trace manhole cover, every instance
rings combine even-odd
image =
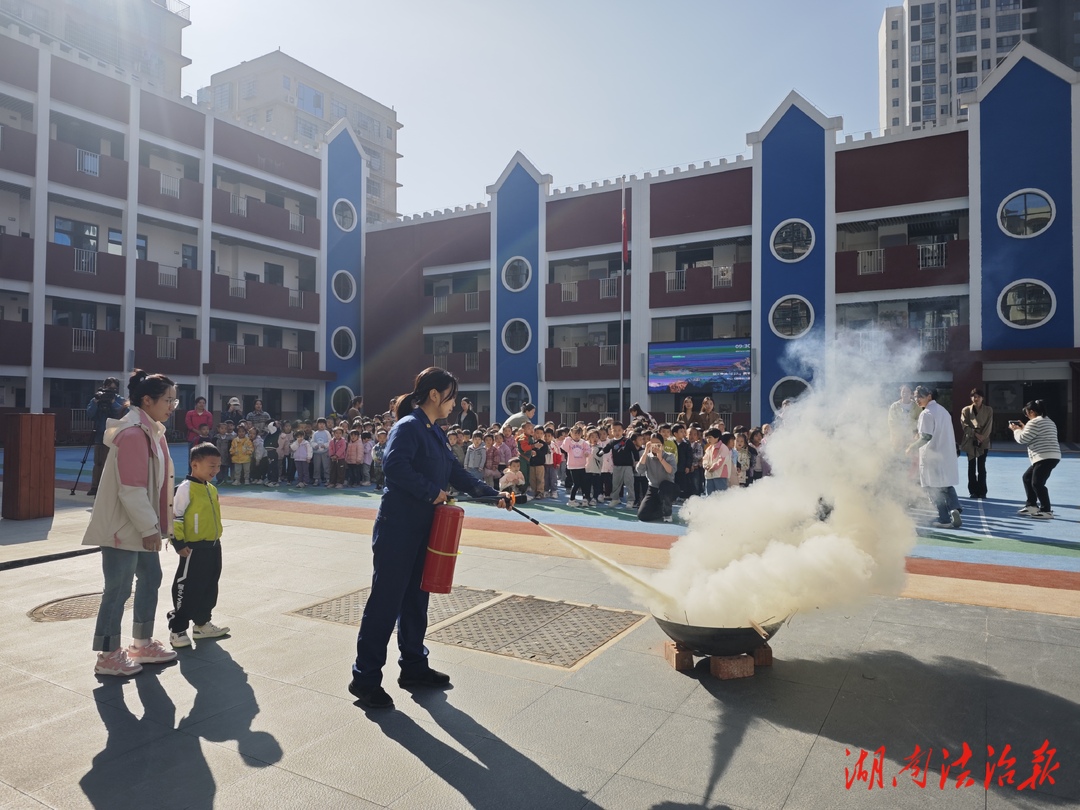
[[[589,606],[582,606],[521,596],[515,596],[479,610],[430,634],[429,639],[443,643],[568,668],[641,620],[641,614]]]
[[[52,622],[92,618],[97,616],[102,596],[101,591],[54,600],[40,605],[29,611],[27,615],[34,621],[41,622]],[[125,604],[125,610],[130,609],[133,603],[133,598],[129,598]]]
[[[365,588],[291,612],[296,615],[359,627],[370,588]],[[499,592],[491,590],[481,590],[455,586],[450,594],[433,594],[429,600],[428,619],[429,625],[436,625],[497,597]]]

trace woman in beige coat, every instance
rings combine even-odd
[[[978,499],[987,497],[986,468],[986,458],[991,445],[994,411],[985,401],[982,389],[973,389],[970,394],[971,403],[962,409],[960,419],[963,435],[960,447],[961,452],[966,453],[968,460],[968,482],[969,498]]]
[[[95,674],[125,676],[137,674],[145,663],[161,663],[175,659],[176,653],[152,638],[162,573],[159,558],[162,540],[170,531],[174,473],[163,423],[170,417],[177,404],[175,384],[167,376],[135,370],[128,383],[130,410],[123,418],[108,421],[103,441],[109,449],[91,519],[84,536],[83,545],[100,545],[104,587],[92,648],[98,651]],[[136,578],[132,646],[121,647],[121,624],[125,604]]]

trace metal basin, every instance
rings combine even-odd
[[[745,653],[749,654],[772,638],[783,624],[783,620],[761,626],[767,637],[763,637],[752,627],[741,627],[727,628],[694,626],[659,618],[654,615],[654,619],[663,631],[673,640],[700,655],[717,656],[731,656]]]

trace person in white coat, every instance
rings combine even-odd
[[[920,485],[924,488],[930,501],[938,510],[938,518],[931,525],[940,528],[961,528],[961,510],[955,488],[959,483],[955,435],[951,415],[935,400],[933,390],[921,385],[914,390],[914,401],[923,409],[917,421],[917,439],[907,447],[907,454],[918,452]]]

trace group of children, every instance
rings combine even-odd
[[[469,472],[497,489],[529,495],[533,500],[558,499],[558,489],[564,487],[570,507],[594,507],[600,504],[619,505],[625,489],[627,506],[637,509],[650,487],[647,465],[639,463],[650,439],[656,439],[671,457],[671,481],[676,487],[674,498],[711,494],[731,486],[748,486],[770,472],[764,451],[770,426],[724,432],[721,425],[702,432],[698,427],[637,421],[627,430],[619,420],[605,419],[599,425],[535,426],[527,422],[516,429],[496,424],[467,436],[455,426],[448,427],[447,444]]]
[[[513,491],[536,500],[560,500],[559,489],[565,489],[568,505],[575,507],[618,506],[624,498],[627,507],[637,509],[651,487],[646,463],[639,464],[651,439],[660,441],[663,454],[671,454],[671,487],[664,488],[672,501],[751,484],[770,472],[764,452],[770,426],[726,431],[722,422],[704,430],[696,425],[657,423],[641,416],[627,427],[611,417],[595,425],[580,423],[570,426],[521,424],[517,429],[497,424],[468,433],[456,425],[445,426],[448,447],[469,473],[502,491]],[[339,419],[334,416],[308,421],[253,424],[245,420],[219,423],[213,436],[204,425],[193,447],[206,440],[216,445],[222,460],[216,484],[281,486],[347,488],[383,486],[382,462],[392,418],[389,414],[372,418]]]
[[[212,442],[220,452],[221,466],[215,482],[219,485],[230,484],[236,486],[251,484],[273,487],[296,484],[298,488],[317,486],[342,489],[348,487],[383,486],[382,463],[388,432],[381,419],[375,422],[358,419],[351,421],[331,417],[297,423],[272,421],[260,426],[241,419],[235,426],[231,421],[220,422],[212,436],[207,425],[201,426],[199,437],[191,444],[192,448],[203,442]]]

